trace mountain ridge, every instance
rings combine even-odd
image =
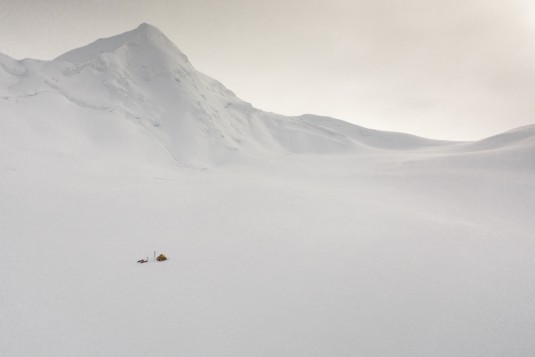
[[[73,126],[69,130],[79,136],[81,141],[87,141],[86,127],[94,124],[91,120],[91,111],[98,116],[110,117],[109,121],[122,126],[125,132],[140,130],[147,136],[140,140],[156,141],[177,163],[196,162],[202,165],[212,165],[231,160],[236,156],[307,154],[329,154],[391,150],[398,151],[441,147],[458,144],[457,142],[434,140],[403,133],[374,130],[332,118],[307,114],[295,117],[288,117],[259,110],[241,99],[219,82],[197,71],[182,52],[156,27],[145,23],[130,31],[114,36],[97,40],[87,45],[69,51],[50,61],[28,60],[15,60],[6,55],[0,58],[0,96],[8,103],[6,113],[15,117],[26,111],[28,121],[39,121],[35,118],[43,113],[53,113],[53,118],[39,126],[56,125],[56,118],[62,125]],[[36,99],[44,95],[59,97],[49,102]],[[87,124],[65,119],[80,118],[86,116]],[[22,99],[27,107],[23,110],[15,103]],[[99,139],[92,136],[90,140],[99,146]],[[121,146],[121,139],[117,139],[117,146]],[[130,144],[122,150],[131,150]],[[101,130],[106,130],[103,120]],[[140,127],[133,130],[132,125]]]

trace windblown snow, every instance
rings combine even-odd
[[[135,30],[76,49],[51,61],[17,60],[0,54],[0,277],[0,356],[461,356],[535,356],[535,146],[535,125],[519,128],[476,142],[435,141],[406,134],[373,130],[330,118],[311,115],[287,117],[260,110],[241,100],[220,83],[196,71],[185,55],[156,28],[144,23]],[[154,251],[166,254],[169,260],[161,263],[153,260]],[[149,257],[147,265],[135,261]]]

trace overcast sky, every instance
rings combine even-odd
[[[103,37],[108,37],[133,29],[144,21],[156,26],[187,55],[198,70],[217,79],[243,99],[264,110],[290,115],[309,113],[331,116],[371,128],[406,132],[433,138],[464,140],[478,139],[520,126],[535,123],[535,1],[529,0],[228,0],[150,0],[0,0],[0,51],[15,58],[52,59],[67,51]]]

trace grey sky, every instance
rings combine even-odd
[[[180,0],[176,1],[106,0],[0,0],[0,52],[19,58],[51,59],[73,48],[135,28],[144,21],[159,28],[187,55],[196,68],[220,81],[243,99],[262,109],[289,115],[311,113],[331,116],[372,128],[408,132],[427,137],[450,139],[477,139],[519,126],[535,123],[535,2],[525,0],[329,0],[266,0]]]

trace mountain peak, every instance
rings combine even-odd
[[[142,23],[136,28],[132,30],[126,32],[117,36],[122,36],[122,38],[128,42],[136,42],[143,41],[154,42],[154,41],[158,42],[162,40],[165,42],[171,43],[171,41],[167,38],[163,32],[156,27],[147,23]]]
[[[136,29],[132,30],[132,32],[137,31],[137,32],[150,33],[162,34],[162,32],[156,27],[150,24],[146,23],[141,23]]]
[[[186,62],[188,62],[186,57],[158,28],[147,23],[142,23],[137,28],[115,36],[100,39],[83,47],[72,50],[54,59],[76,63],[81,63],[90,61],[105,53],[114,53],[119,49],[128,45],[139,48],[143,51],[150,52],[158,51],[163,52],[174,57],[179,57]]]

